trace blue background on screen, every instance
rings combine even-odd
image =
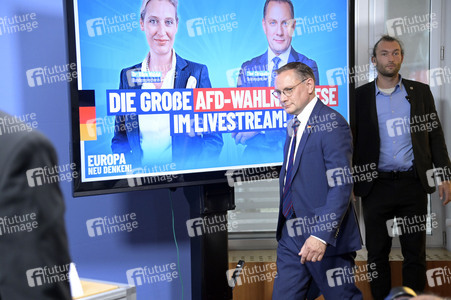
[[[174,47],[176,53],[185,59],[204,64],[208,67],[212,87],[236,87],[236,77],[242,63],[264,53],[269,48],[262,26],[264,0],[257,7],[255,1],[214,1],[205,0],[189,1],[179,1],[178,13],[179,21]],[[97,118],[111,119],[106,123],[114,124],[113,117],[106,117],[106,90],[118,88],[122,69],[142,62],[149,50],[145,36],[139,27],[139,13],[141,1],[78,0],[82,89],[96,89],[96,112]],[[339,68],[344,69],[348,64],[347,45],[347,1],[316,1],[314,6],[307,1],[294,1],[295,16],[298,20],[292,42],[293,49],[318,63],[320,85],[328,85],[327,71]],[[211,167],[215,168],[234,167],[250,164],[242,158],[243,145],[236,145],[230,134],[223,134],[224,145],[219,159]],[[110,133],[99,136],[97,141],[85,142],[86,155],[93,154],[111,154],[111,139],[114,131],[110,129]],[[348,119],[348,84],[340,84],[338,88],[338,106],[332,107]],[[94,19],[106,17],[106,27],[93,26]],[[206,26],[200,26],[194,21],[198,18],[206,20]],[[282,152],[279,156],[273,163],[282,163]],[[108,23],[119,16],[123,22]],[[89,177],[101,177],[105,175],[90,175]],[[114,29],[116,25],[122,26],[120,30]]]

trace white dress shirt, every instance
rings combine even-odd
[[[318,100],[319,99],[315,96],[307,105],[299,115],[297,115],[297,119],[301,122],[298,128],[296,136],[297,136],[296,140],[296,144],[294,156],[296,159],[296,156],[300,142],[301,139],[305,129],[306,125],[315,106]],[[289,153],[291,149],[293,141],[293,135],[290,142],[289,151]],[[290,153],[286,156],[289,157]]]
[[[296,145],[295,149],[294,158],[296,159],[297,152],[299,147],[300,141],[305,130],[305,128],[313,110],[318,100],[319,99],[315,96],[307,105],[299,115],[297,115],[297,118],[300,122],[296,135]],[[310,235],[325,244],[327,244],[325,241],[313,235]],[[289,152],[292,150],[291,149],[293,141],[293,135],[290,142],[289,151]],[[289,154],[288,152],[287,157],[290,157],[290,152]]]

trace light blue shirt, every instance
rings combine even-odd
[[[407,93],[402,83],[402,76],[391,94],[386,94],[379,89],[375,81],[377,114],[378,118],[380,141],[380,154],[378,167],[379,171],[387,172],[392,171],[407,171],[412,167],[414,158],[410,130],[410,104],[406,97]]]
[[[274,69],[274,64],[273,60],[276,55],[268,46],[268,69],[269,73],[268,78],[268,86],[271,86],[271,74],[273,67]],[[291,52],[291,45],[289,48],[278,56],[280,59],[280,61],[278,65],[279,68],[287,64],[288,62],[289,56]]]

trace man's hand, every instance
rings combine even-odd
[[[238,144],[240,143],[244,145],[246,142],[248,140],[254,137],[256,135],[260,133],[258,132],[238,132],[240,133],[233,132],[231,137],[235,139],[235,143]]]
[[[317,261],[321,261],[326,250],[327,245],[322,242],[316,238],[312,236],[310,236],[306,241],[301,249],[301,250],[298,255],[301,256],[301,263],[303,264],[307,261],[315,262]]]
[[[445,205],[451,201],[451,181],[445,181],[441,183],[438,188],[439,190],[439,196],[442,201],[443,199],[443,205]]]

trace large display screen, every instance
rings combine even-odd
[[[274,70],[288,62],[301,61],[313,69],[316,79],[316,92],[319,99],[336,110],[347,119],[349,115],[349,83],[347,71],[352,57],[349,47],[350,22],[350,6],[348,0],[291,1],[270,1],[264,10],[265,0],[253,1],[232,0],[222,1],[200,0],[152,0],[146,3],[140,0],[69,0],[66,4],[69,38],[69,59],[77,68],[77,81],[71,82],[73,160],[77,165],[81,176],[74,183],[74,196],[148,188],[156,188],[224,181],[243,180],[246,175],[264,179],[265,174],[273,174],[282,163],[287,124],[291,118],[272,94],[274,83]]]

